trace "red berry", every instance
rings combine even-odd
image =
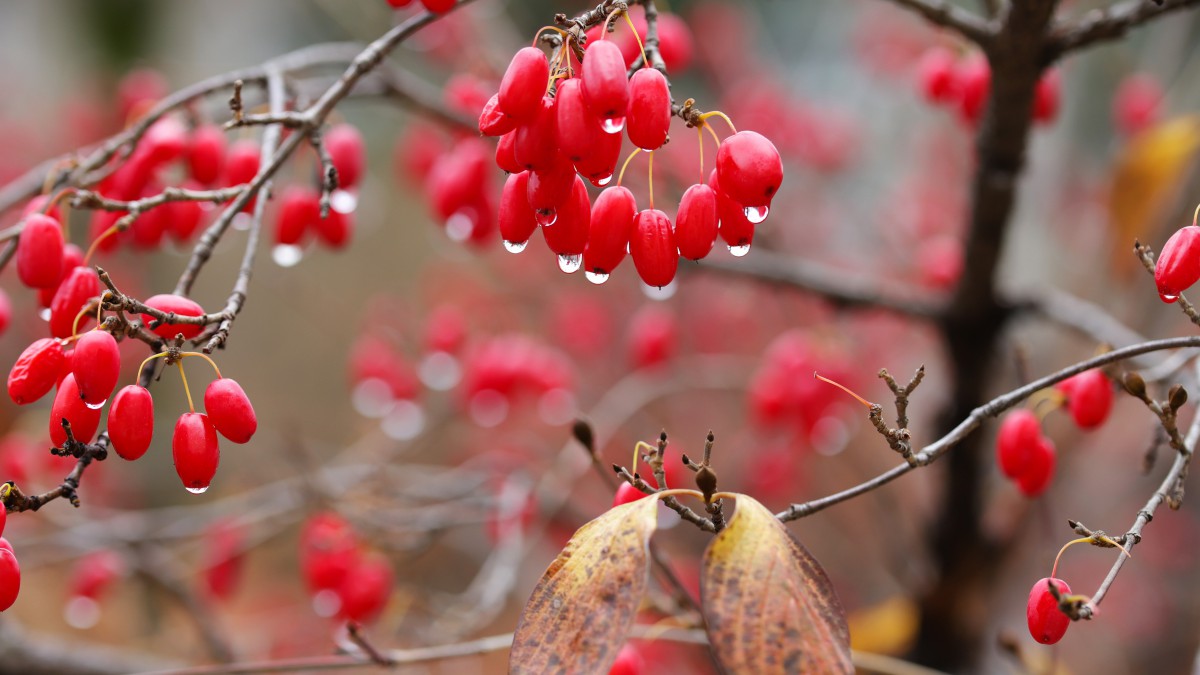
[[[601,120],[607,133],[618,133],[623,126],[629,103],[628,83],[624,58],[618,46],[612,42],[603,39],[588,45],[581,70],[582,90],[585,103],[594,116]]]
[[[1019,409],[1008,414],[1002,421],[996,440],[997,462],[1002,472],[1010,478],[1015,478],[1024,473],[1042,435],[1041,425],[1036,415],[1031,410]]]
[[[2,534],[4,529],[6,525],[7,515],[7,510],[4,508],[0,508],[0,534]],[[11,478],[10,478],[10,480],[16,480]]]
[[[765,207],[769,206],[783,179],[783,169],[781,159],[777,149],[767,138],[753,131],[742,131],[727,137],[719,146],[716,163],[716,170],[721,191],[747,210],[756,210],[762,213],[757,216],[747,213],[750,222],[761,222],[761,218],[765,218]]]
[[[641,68],[629,80],[629,98],[627,122],[627,131],[630,141],[636,146],[645,150],[656,150],[666,142],[671,120],[671,98],[669,86],[663,74],[654,68]]]
[[[259,171],[261,149],[256,141],[247,138],[238,140],[230,145],[226,156],[224,185],[229,186],[236,186],[251,182]]]
[[[498,106],[503,112],[521,122],[531,121],[537,116],[549,80],[549,64],[545,54],[541,50],[534,47],[526,47],[516,51],[502,79],[497,96]]]
[[[1031,498],[1039,496],[1048,488],[1052,481],[1055,472],[1056,460],[1056,453],[1054,443],[1045,437],[1040,437],[1037,444],[1033,447],[1024,470],[1015,478],[1018,487],[1022,493]]]
[[[235,380],[228,378],[220,378],[210,383],[205,392],[204,401],[205,409],[214,427],[224,436],[232,442],[240,444],[248,442],[257,429],[257,420],[255,412],[245,392]]]
[[[0,547],[0,612],[7,610],[15,603],[20,589],[20,568],[15,555],[9,547]]]
[[[530,172],[527,184],[527,197],[529,205],[536,212],[539,222],[543,224],[552,224],[556,218],[556,209],[565,202],[570,195],[576,179],[576,173],[570,161],[559,153],[553,166],[547,170]]]
[[[187,131],[182,122],[172,116],[160,119],[149,128],[137,148],[136,152],[145,164],[145,170],[152,174],[157,168],[170,163],[182,157],[188,148],[188,138]]]
[[[677,271],[679,255],[672,226],[668,217],[663,211],[647,209],[640,212],[635,218],[630,243],[630,254],[641,279],[645,284],[655,287],[664,287],[673,280]]]
[[[134,115],[140,116],[147,111],[149,107],[169,93],[169,85],[163,75],[157,71],[149,68],[142,68],[130,72],[123,77],[118,85],[117,95],[120,115],[123,122],[131,121]]]
[[[924,97],[931,102],[941,104],[951,102],[957,94],[957,83],[956,58],[950,50],[940,47],[935,47],[925,52],[917,66],[917,74],[919,86]]]
[[[574,162],[575,170],[597,187],[605,187],[611,183],[616,166],[620,159],[623,137],[618,133],[610,134],[601,132],[595,139],[595,143],[588,154]]]
[[[400,8],[408,6],[413,0],[387,0],[388,4],[393,8]]]
[[[226,137],[221,128],[213,124],[203,124],[193,129],[188,157],[188,168],[191,178],[201,185],[210,185],[216,182],[220,177],[222,172],[226,145]]]
[[[183,243],[189,241],[202,221],[204,214],[204,210],[200,202],[187,200],[169,202],[158,209],[162,214],[166,227],[166,231],[176,242]],[[192,189],[199,189],[200,185],[196,183],[183,186]]]
[[[959,113],[963,121],[973,126],[979,122],[990,93],[991,76],[989,63],[986,58],[979,54],[975,54],[964,61],[961,65],[958,73],[959,89]]]
[[[601,191],[592,207],[588,240],[583,259],[583,265],[589,280],[596,281],[605,280],[625,258],[632,234],[634,221],[637,215],[636,201],[631,191],[620,185]]]
[[[730,250],[736,256],[743,256],[748,252],[753,240],[755,225],[747,218],[743,207],[722,191],[718,178],[717,170],[713,170],[710,175],[709,184],[716,194],[719,225],[719,234]]]
[[[496,165],[505,172],[511,174],[519,173],[526,170],[516,159],[515,152],[516,131],[514,130],[501,136],[498,141],[494,157]]]
[[[117,454],[127,461],[136,460],[145,454],[152,440],[154,423],[153,399],[149,391],[137,384],[124,387],[114,396],[108,416],[108,431],[112,445]]]
[[[82,400],[92,406],[102,405],[112,393],[120,374],[120,354],[117,342],[111,334],[103,330],[92,330],[82,336],[76,343],[72,364],[72,370],[79,388]]]
[[[608,136],[601,127],[599,121],[590,111],[584,102],[581,81],[578,77],[560,81],[556,95],[557,103],[556,133],[559,150],[572,162],[577,162],[582,160],[594,151],[594,146],[602,136]]]
[[[553,225],[543,226],[542,231],[549,249],[559,255],[560,269],[572,272],[577,269],[588,241],[590,225],[591,206],[586,188],[582,179],[577,176],[574,179],[571,195],[557,210],[557,217]]]
[[[18,242],[16,261],[18,276],[24,285],[31,288],[42,288],[54,286],[61,279],[64,242],[62,227],[58,221],[43,214],[35,213],[27,217]]]
[[[20,355],[10,371],[8,378],[8,392],[11,399],[20,406],[32,403],[48,393],[57,381],[65,359],[63,348],[58,340],[51,338],[42,338],[31,343]]]
[[[69,594],[74,597],[83,597],[95,600],[103,593],[120,574],[123,566],[121,559],[111,550],[97,550],[79,559],[72,572]]]
[[[525,169],[534,170],[546,170],[554,167],[560,153],[557,144],[557,98],[544,97],[535,117],[520,125],[515,131],[513,151],[516,162]]]
[[[1058,388],[1066,394],[1068,409],[1077,426],[1083,429],[1090,429],[1100,426],[1107,418],[1113,403],[1113,386],[1101,370],[1088,370],[1058,384]]]
[[[500,233],[506,247],[511,251],[521,251],[538,225],[535,214],[527,199],[527,186],[530,176],[529,171],[509,174],[501,194],[498,215]]]
[[[615,493],[612,506],[614,507],[633,502],[648,496],[636,488],[631,484],[627,482],[622,482],[619,486]]]
[[[194,493],[201,493],[207,490],[217,470],[220,456],[216,430],[206,414],[190,412],[182,414],[175,425],[172,441],[173,460],[177,473],[186,489]]]
[[[456,307],[449,305],[442,305],[434,309],[428,316],[423,341],[425,348],[430,352],[439,352],[453,354],[460,352],[467,338],[467,324],[465,315]]]
[[[300,561],[306,582],[312,592],[337,588],[350,570],[355,567],[359,556],[357,539],[350,525],[335,513],[321,513],[313,516],[305,523],[300,538]]]
[[[680,16],[672,13],[660,11],[658,17],[659,50],[668,72],[678,74],[688,69],[693,57],[694,47],[691,32],[686,23]],[[645,30],[639,24],[639,34],[644,38]]]
[[[393,572],[388,559],[376,554],[362,557],[352,569],[343,578],[336,591],[341,601],[339,616],[346,619],[366,624],[378,617],[386,606],[391,594],[393,583]]]
[[[478,128],[481,134],[488,136],[501,136],[515,129],[519,121],[499,108],[499,94],[495,94],[488,100],[479,116],[478,123]]]
[[[642,675],[646,671],[646,667],[644,659],[636,649],[627,643],[619,652],[607,675]]]
[[[1118,87],[1113,100],[1113,118],[1118,131],[1124,135],[1131,136],[1153,125],[1159,117],[1161,103],[1164,96],[1163,88],[1155,78],[1145,73],[1138,73],[1125,78]]]
[[[282,245],[296,245],[302,242],[307,231],[316,231],[316,224],[320,217],[320,194],[312,188],[296,186],[289,186],[283,191],[275,229],[275,243]]]
[[[1191,224],[1180,229],[1171,236],[1164,245],[1155,265],[1155,279],[1160,298],[1167,303],[1174,303],[1180,294],[1200,280],[1200,227]]]
[[[420,0],[424,8],[431,13],[444,13],[448,12],[455,7],[457,0]]]
[[[60,277],[58,283],[51,287],[38,289],[38,298],[39,306],[48,308],[62,282],[74,268],[82,265],[84,254],[78,246],[68,243],[64,247]]]
[[[1071,594],[1070,586],[1064,581],[1056,578],[1042,578],[1035,583],[1031,589],[1027,604],[1027,621],[1031,636],[1041,644],[1055,644],[1061,640],[1071,622],[1070,618],[1058,608],[1058,603],[1051,593],[1048,585],[1052,582],[1060,595]]]
[[[708,185],[697,184],[688,188],[683,195],[677,215],[675,235],[681,257],[691,260],[700,260],[707,256],[714,244],[718,233],[717,193]]]
[[[1049,69],[1041,77],[1036,85],[1033,112],[1033,120],[1042,123],[1051,123],[1057,116],[1061,94],[1061,78],[1059,69]]]
[[[51,312],[50,323],[51,334],[56,337],[65,338],[71,337],[76,329],[83,330],[93,319],[90,313],[80,317],[76,327],[76,319],[90,300],[99,296],[101,292],[101,285],[95,270],[89,267],[80,266],[73,269],[63,281],[51,302],[50,308]]]
[[[220,519],[207,529],[204,535],[205,554],[204,571],[205,586],[212,596],[219,599],[229,599],[237,587],[243,565],[244,537],[240,529],[227,519]]]
[[[61,425],[64,418],[70,423],[72,435],[77,442],[90,443],[96,434],[102,412],[100,408],[90,408],[81,399],[78,386],[74,374],[68,374],[59,385],[51,410],[49,421],[49,434],[54,447],[61,447],[67,440],[66,432]]]
[[[344,248],[349,242],[353,235],[355,222],[353,213],[342,213],[330,208],[327,217],[319,218],[315,221],[315,231],[319,242],[332,249],[337,250]]]
[[[678,340],[678,330],[676,320],[670,312],[653,305],[647,305],[637,312],[630,321],[629,332],[629,358],[635,368],[646,368],[658,366],[668,361],[675,353]]]
[[[357,186],[362,176],[366,158],[365,144],[361,134],[357,128],[349,124],[343,123],[334,125],[326,131],[323,138],[325,147],[338,174],[338,186],[346,190]]]
[[[165,313],[173,313],[179,316],[202,316],[206,313],[199,304],[188,298],[171,294],[159,294],[146,299],[144,304]],[[166,339],[173,339],[176,334],[182,334],[186,340],[196,337],[203,331],[203,326],[196,324],[174,323],[163,323],[153,328],[149,325],[156,320],[148,314],[141,314],[141,319],[144,325],[154,334]]]
[[[20,217],[23,219],[35,213],[41,213],[51,198],[51,195],[45,194],[33,197],[28,201],[23,209]],[[61,212],[57,204],[48,210],[45,215],[57,221],[62,222]]]

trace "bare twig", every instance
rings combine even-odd
[[[917,13],[932,23],[956,32],[962,36],[986,49],[997,30],[990,21],[944,0],[890,0],[890,2]]]
[[[1119,38],[1125,35],[1130,29],[1171,12],[1200,4],[1200,0],[1159,0],[1152,2],[1145,0],[1127,0],[1106,8],[1093,10],[1074,23],[1059,23],[1054,26],[1046,42],[1046,61],[1051,62],[1071,51],[1085,48],[1098,43]]]

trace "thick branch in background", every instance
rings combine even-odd
[[[1127,0],[1106,8],[1093,10],[1077,22],[1056,24],[1047,40],[1044,50],[1044,59],[1047,63],[1056,60],[1068,52],[1102,42],[1121,38],[1131,29],[1172,11],[1200,5],[1200,0]]]
[[[991,22],[946,0],[889,0],[894,3],[917,13],[930,22],[956,32],[968,40],[985,47],[991,40],[996,30]]]

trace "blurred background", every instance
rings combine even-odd
[[[149,454],[134,463],[113,456],[86,471],[78,510],[63,501],[10,517],[5,533],[22,565],[21,597],[0,619],[0,639],[62,640],[78,651],[150,666],[330,655],[345,638],[301,551],[323,535],[390,569],[384,606],[367,629],[378,647],[417,647],[512,631],[532,586],[574,530],[612,505],[612,486],[570,439],[570,421],[586,416],[599,434],[601,465],[629,464],[635,443],[668,432],[670,453],[698,454],[710,429],[722,489],[747,492],[775,510],[857,484],[897,463],[853,399],[810,378],[816,370],[883,404],[891,398],[874,374],[884,366],[903,381],[924,363],[927,375],[909,410],[916,442],[934,441],[950,382],[936,325],[882,309],[841,310],[810,292],[753,278],[756,254],[765,249],[819,264],[838,280],[867,283],[932,300],[944,299],[961,273],[976,121],[958,104],[928,100],[928,55],[938,50],[963,67],[979,57],[966,44],[881,0],[828,3],[677,1],[658,5],[681,19],[671,76],[673,93],[772,138],[784,157],[786,180],[747,257],[734,257],[723,244],[661,291],[644,288],[628,262],[604,286],[561,272],[541,241],[513,256],[492,232],[482,244],[461,243],[431,211],[430,174],[469,134],[385,97],[353,97],[340,104],[331,121],[355,125],[365,137],[369,170],[345,203],[355,227],[344,251],[309,242],[301,251],[278,250],[270,240],[278,205],[269,207],[248,301],[216,362],[249,393],[260,429],[247,445],[225,444],[213,487],[200,497],[183,491],[172,468],[167,432],[188,403],[174,371],[153,385],[157,432]],[[1055,111],[1035,126],[999,275],[1006,295],[1040,298],[1062,291],[1093,304],[1147,338],[1191,334],[1186,318],[1161,302],[1130,250],[1135,237],[1156,248],[1188,219],[1200,193],[1195,162],[1200,145],[1200,24],[1195,13],[1182,12],[1059,64]],[[1093,622],[1074,626],[1058,647],[1042,647],[1029,638],[1022,610],[1032,582],[1047,575],[1071,518],[1115,534],[1125,531],[1170,464],[1165,447],[1149,474],[1141,467],[1158,425],[1141,404],[1119,394],[1110,419],[1099,429],[1081,432],[1064,412],[1049,412],[1043,426],[1058,447],[1057,477],[1043,496],[1029,501],[989,463],[982,529],[1008,541],[990,601],[962,619],[987,635],[979,658],[987,672],[1191,672],[1199,638],[1196,501],[1156,517]],[[380,1],[5,2],[0,12],[0,185],[41,162],[119,131],[129,99],[147,91],[151,100],[199,80],[315,43],[371,40],[412,12]],[[904,657],[916,638],[919,598],[934,574],[925,532],[936,515],[942,468],[937,465],[789,527],[826,568],[849,615],[855,648]],[[571,3],[477,1],[403,44],[390,62],[427,85],[444,107],[472,121],[516,51],[558,12],[584,11]],[[1101,341],[1032,312],[1010,325],[992,367],[994,395],[1095,354]],[[74,465],[46,453],[48,398],[30,406],[0,405],[0,475],[30,493],[48,490]],[[128,244],[96,258],[123,291],[140,299],[172,290],[193,245],[185,239],[143,249]],[[711,138],[700,171],[696,134],[677,119],[655,165],[658,206],[673,216],[681,193],[713,165]],[[243,220],[219,243],[191,296],[211,312],[223,306],[237,272],[245,237]],[[34,297],[9,274],[0,281],[14,308],[0,350],[6,364],[46,331]],[[630,642],[652,672],[713,672],[705,649],[662,640]],[[656,535],[685,585],[695,588],[706,535],[684,523]],[[1059,570],[1077,592],[1092,593],[1114,561],[1112,551],[1075,547]],[[412,667],[412,672],[497,673],[507,660],[503,652]],[[279,174],[275,186],[315,185],[316,155],[304,147]],[[186,110],[186,124],[229,120],[226,91]],[[656,591],[638,622],[675,627],[669,595]],[[635,159],[624,182],[641,198],[648,190],[646,163]],[[125,385],[147,351],[131,340],[122,346]],[[89,213],[73,213],[70,241],[89,242]],[[194,394],[212,378],[206,365],[186,361]],[[1105,3],[1061,2],[1064,19]],[[488,195],[494,205],[504,174],[492,166]],[[19,221],[20,206],[0,214],[0,227]],[[227,137],[257,139],[259,130],[242,128]],[[613,39],[633,38],[621,24]]]

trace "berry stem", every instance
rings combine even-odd
[[[646,54],[644,45],[638,32],[628,13],[627,12],[623,15],[633,34],[638,45],[644,67],[650,67],[650,63]]]
[[[720,140],[715,131],[710,124],[702,124],[701,127],[707,130],[713,138],[716,145],[719,146],[720,144]]]
[[[814,378],[835,386],[851,396],[866,407],[871,408],[874,404],[868,401],[840,383],[824,377],[814,371]]]
[[[191,395],[186,376],[182,363],[182,360],[176,362],[177,367],[178,366],[181,377],[189,405],[190,412],[195,413],[194,403]]]
[[[633,453],[632,467],[631,470],[636,473],[640,455],[639,456],[639,451],[644,448],[648,449],[651,451],[655,451],[655,447],[643,441],[636,441]]]
[[[616,186],[621,186],[624,173],[627,167],[636,155],[642,151],[638,148],[634,148],[633,150],[623,163],[617,179]]]
[[[218,379],[222,379],[223,377],[215,361],[205,354],[200,352],[185,352],[181,353],[181,357],[189,357],[193,356],[200,357],[207,361],[213,368],[216,374]]]
[[[704,135],[701,127],[697,126],[699,153],[700,177],[700,182],[701,184],[705,183],[704,160]]]
[[[648,189],[649,207],[652,211],[654,208],[653,170],[653,163],[654,151],[650,151],[648,159]]]
[[[152,360],[166,356],[168,352],[164,351],[153,354],[142,361],[135,373],[135,385],[140,380],[141,374],[147,364]]]
[[[531,46],[536,48],[542,33],[548,30],[558,33],[565,43],[568,38],[566,31],[555,26],[546,25],[538,29],[536,32]]]
[[[613,20],[616,16],[624,11],[622,8],[618,7],[611,12],[606,18],[603,24],[604,28],[601,32],[600,40],[605,40],[609,31],[611,30],[611,25]]]
[[[85,316],[89,315],[92,310],[91,304],[88,304],[77,314],[72,323],[72,338],[77,338],[79,334],[78,331],[79,321]],[[102,303],[96,303],[99,305],[102,307]]]
[[[84,266],[88,265],[92,257],[97,249],[99,244],[104,240],[120,231],[120,227],[115,224],[107,229],[90,244],[85,254],[83,262]]]
[[[714,116],[723,119],[730,128],[733,133],[737,133],[737,129],[729,117],[724,113],[720,111],[710,111],[710,112],[702,114],[699,118],[702,122]]]
[[[1198,218],[1200,218],[1200,205],[1198,205],[1194,213],[1193,220],[1193,226],[1196,226]]]

